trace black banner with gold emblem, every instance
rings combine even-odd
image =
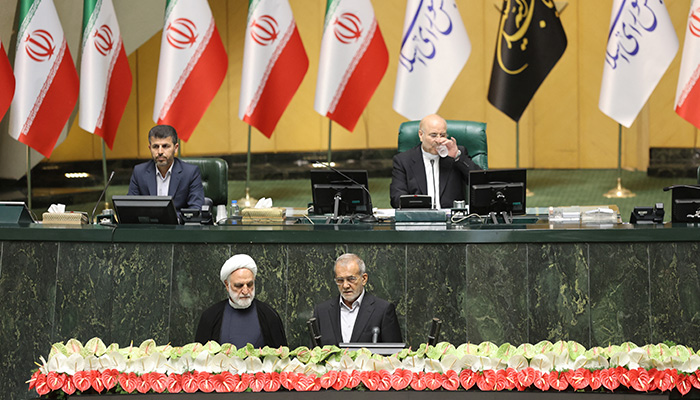
[[[567,45],[567,39],[553,0],[504,0],[498,31],[494,60],[488,96],[488,101],[515,121],[519,120],[530,101],[543,81],[562,55]]]

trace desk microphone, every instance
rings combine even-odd
[[[313,162],[321,165],[337,173],[354,184],[359,186],[367,193],[369,202],[369,214],[365,217],[360,220],[363,222],[377,222],[376,218],[373,214],[373,208],[372,204],[371,195],[369,191],[366,187],[355,180],[341,171],[333,167],[329,164],[317,160]]]
[[[94,216],[97,208],[112,180],[115,173],[116,172],[112,171],[106,185],[105,186],[101,194],[96,203],[90,216],[90,223],[94,223]]]
[[[312,344],[313,347],[321,346],[321,342],[322,336],[318,331],[317,320],[316,318],[311,318],[307,321],[307,325]]]
[[[376,343],[375,344],[378,342],[378,337],[380,332],[380,328],[375,326],[375,327],[372,328],[372,343]]]

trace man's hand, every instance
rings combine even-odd
[[[437,144],[440,145],[445,145],[448,150],[448,156],[452,158],[455,158],[457,154],[458,150],[457,144],[455,139],[456,138],[453,137],[449,138],[438,138],[437,140]]]

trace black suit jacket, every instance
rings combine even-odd
[[[270,305],[261,301],[254,299],[261,329],[265,345],[273,348],[277,348],[288,345],[286,336],[280,316]],[[199,322],[195,337],[195,341],[203,344],[211,340],[219,343],[224,310],[228,303],[228,298],[213,305],[203,312]]]
[[[402,342],[402,336],[394,305],[366,292],[359,309],[351,337],[351,342],[372,342],[372,330],[375,326],[380,328],[378,342]],[[318,321],[322,345],[337,345],[343,341],[340,325],[340,294],[315,307],[314,316]]]
[[[168,195],[173,197],[174,206],[178,212],[183,208],[195,208],[200,209],[204,202],[204,194],[200,171],[198,167],[175,158],[170,180]],[[128,195],[150,195],[154,196],[158,194],[157,190],[155,162],[151,160],[135,166],[131,178],[128,193]]]
[[[413,194],[428,195],[426,174],[420,145],[394,156],[393,161],[392,179],[390,187],[391,207],[399,208],[401,195]],[[441,208],[452,208],[454,200],[466,200],[466,187],[469,181],[469,171],[480,169],[473,161],[463,146],[458,146],[461,155],[458,161],[448,156],[439,159],[439,180],[440,202]]]

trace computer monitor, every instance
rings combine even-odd
[[[178,216],[171,196],[140,196],[142,195],[126,196],[121,195],[111,197],[117,216],[118,222],[122,224],[167,224],[174,225],[179,223]]]
[[[520,215],[525,214],[526,206],[526,169],[504,169],[500,170],[490,170],[470,171],[470,188],[469,195],[470,213],[482,215],[487,215],[493,212],[498,213],[505,212],[511,215]]]
[[[672,189],[672,222],[683,222],[700,223],[700,185],[676,185],[663,189],[666,190]]]
[[[352,215],[356,214],[369,215],[373,215],[372,206],[368,186],[368,174],[366,170],[312,170],[310,175],[311,181],[314,210],[315,214],[335,214],[336,196],[338,199],[337,215]]]

